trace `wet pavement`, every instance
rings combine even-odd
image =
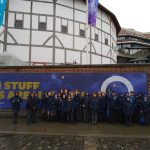
[[[12,120],[9,118],[0,118],[0,150],[58,150],[150,150],[150,127],[135,125],[128,127],[119,124],[113,125],[106,123],[95,125],[80,123],[71,124],[61,123],[39,122],[30,126],[27,125],[25,119],[19,119],[19,124],[12,124]]]

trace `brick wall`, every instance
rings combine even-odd
[[[138,73],[143,72],[147,73],[148,77],[148,93],[150,97],[150,65],[146,64],[141,65],[137,64],[120,64],[118,65],[100,65],[87,66],[89,65],[83,66],[77,66],[79,65],[71,66],[43,66],[25,67],[0,67],[0,73],[36,73],[41,73],[56,72],[61,73],[59,72],[70,73]],[[0,115],[4,115],[11,114],[10,111],[6,110],[0,110]],[[21,113],[24,114],[26,113]]]

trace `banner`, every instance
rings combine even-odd
[[[57,92],[61,89],[64,89],[73,90],[77,89],[81,91],[86,91],[90,93],[94,92],[101,91],[105,92],[108,89],[115,91],[119,93],[123,93],[133,91],[137,94],[140,92],[147,94],[147,74],[145,73],[122,73],[118,74],[110,73],[0,73],[0,108],[10,108],[11,106],[9,100],[13,95],[14,91],[19,91],[22,98],[25,100],[23,104],[22,103],[22,108],[25,108],[26,101],[28,94],[32,91],[40,92],[39,93],[40,98],[42,96],[42,92],[47,91],[53,90]]]
[[[6,5],[6,0],[0,0],[0,27],[3,23],[4,13]]]
[[[98,5],[98,0],[88,0],[88,24],[92,26],[96,26],[96,20]]]

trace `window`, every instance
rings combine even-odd
[[[38,29],[42,31],[46,30],[46,23],[44,22],[39,22],[39,24]]]
[[[67,26],[63,25],[61,27],[61,32],[67,34],[68,33],[68,29]]]
[[[80,30],[80,35],[81,37],[85,37],[85,30],[81,29]]]
[[[112,50],[114,48],[114,44],[112,42]]]
[[[15,23],[15,28],[20,29],[24,28],[23,27],[23,21],[21,20],[16,20]]]
[[[105,38],[105,45],[108,45],[108,38]]]
[[[98,41],[98,34],[95,34],[95,41]]]

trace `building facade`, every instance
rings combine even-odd
[[[54,65],[61,64],[78,64],[82,65],[87,63],[86,58],[86,22],[87,18],[86,13],[86,5],[85,0],[8,0],[7,7],[6,6],[4,25],[0,29],[0,52],[7,51],[12,53],[22,60],[28,62],[30,65],[35,64],[50,64]],[[88,64],[115,64],[117,61],[117,54],[116,47],[117,34],[120,30],[120,26],[114,14],[101,5],[99,4],[96,27],[89,27],[89,41]]]
[[[119,34],[118,35],[117,43],[119,55],[118,56],[118,63],[150,63],[150,33],[144,33],[136,31],[132,29],[128,29],[122,28]]]

